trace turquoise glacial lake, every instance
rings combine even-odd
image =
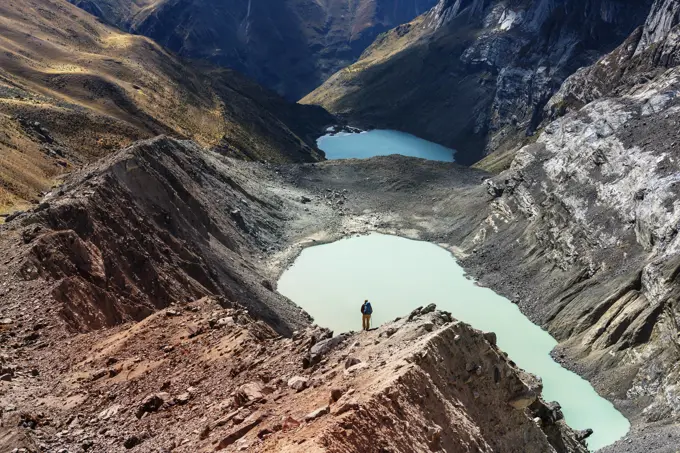
[[[558,401],[569,425],[575,429],[593,428],[594,434],[588,439],[589,449],[596,450],[612,443],[626,435],[630,427],[628,420],[608,401],[600,396],[588,382],[551,359],[550,353],[557,343],[549,334],[526,318],[514,304],[487,288],[480,287],[468,279],[452,254],[435,244],[380,234],[370,234],[305,249],[290,268],[283,273],[278,283],[278,291],[292,300],[313,316],[317,324],[332,329],[336,333],[361,330],[360,304],[366,299],[371,300],[374,312],[372,319],[374,328],[397,317],[407,316],[415,307],[435,303],[439,309],[450,311],[454,317],[484,331],[492,331],[497,334],[498,344],[518,366],[540,377],[544,385],[543,396],[546,401]]]
[[[395,154],[445,162],[453,162],[455,151],[451,149],[406,133],[392,130],[372,130],[356,133],[340,132],[334,135],[327,135],[320,137],[317,141],[318,147],[326,153],[326,157],[331,160],[338,159],[365,158]]]

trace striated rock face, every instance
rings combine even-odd
[[[565,79],[580,67],[587,65],[619,44],[647,17],[651,1],[576,0],[566,1],[543,0],[534,2],[518,1],[442,0],[430,12],[410,24],[409,28],[400,27],[378,38],[357,63],[338,73],[303,100],[309,103],[317,103],[360,124],[401,129],[457,149],[460,163],[473,163],[486,153],[514,145],[528,134],[532,136],[542,119],[543,107]]]
[[[547,123],[535,143],[519,149],[509,170],[487,181],[491,211],[482,228],[467,243],[478,251],[466,260],[469,264],[504,260],[504,272],[487,272],[483,280],[520,295],[522,309],[547,328],[562,343],[560,350],[576,359],[579,369],[594,380],[595,387],[622,401],[621,406],[636,424],[677,421],[680,410],[677,399],[678,327],[680,284],[680,241],[678,237],[680,168],[677,157],[680,116],[680,70],[675,59],[678,42],[676,3],[658,1],[644,27],[636,30],[624,44],[595,64],[572,75],[548,105],[557,120]],[[612,446],[610,451],[672,451],[652,448],[656,434],[647,440],[633,437],[632,443]],[[522,253],[515,248],[522,243]]]
[[[329,76],[343,67],[354,62],[378,34],[408,21],[425,12],[436,4],[436,0],[362,0],[355,2],[336,0],[324,2],[313,2],[302,0],[231,1],[227,4],[220,0],[159,1],[139,0],[70,0],[71,2],[111,23],[135,33],[148,36],[183,56],[203,59],[238,70],[292,100],[297,100],[318,86]]]
[[[666,39],[673,28],[680,23],[680,5],[676,2],[672,0],[656,0],[644,25],[643,32],[638,46],[637,53],[641,52],[649,48],[650,46]]]
[[[46,281],[49,293],[59,307],[59,313],[73,331],[89,331],[131,320],[139,320],[172,303],[195,299],[207,294],[223,294],[227,305],[236,299],[285,334],[305,319],[290,302],[260,284],[264,276],[251,272],[246,262],[248,256],[281,232],[281,222],[271,215],[278,215],[279,206],[257,203],[258,189],[246,189],[257,184],[246,166],[227,174],[226,165],[217,155],[208,155],[195,144],[162,137],[138,144],[113,156],[74,178],[72,182],[46,198],[41,208],[31,216],[16,220],[31,225],[21,238],[27,246],[18,275],[24,282]]]

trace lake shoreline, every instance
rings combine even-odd
[[[302,251],[312,246],[335,241],[341,238],[375,232],[426,241],[443,247],[457,257],[465,272],[481,286],[492,289],[518,306],[528,318],[561,340],[556,350],[563,355],[559,361],[569,363],[568,367],[589,380],[599,394],[613,403],[632,423],[632,432],[648,427],[640,408],[626,394],[631,377],[627,363],[612,359],[604,368],[592,361],[549,321],[548,305],[536,310],[536,305],[547,293],[554,297],[574,286],[569,281],[578,282],[576,270],[564,271],[558,280],[547,279],[537,284],[531,280],[533,275],[551,264],[543,264],[526,275],[515,275],[514,265],[526,255],[524,248],[511,246],[528,225],[521,219],[508,225],[494,217],[494,196],[488,191],[487,182],[491,176],[482,170],[465,167],[460,165],[399,156],[381,156],[367,159],[333,160],[315,164],[273,166],[286,188],[286,196],[299,199],[302,194],[311,201],[301,202],[289,213],[285,236],[279,243],[283,246],[267,257],[261,265],[269,281],[274,283]],[[332,192],[347,194],[341,206],[332,202]],[[508,269],[501,269],[500,263],[515,263]]]
[[[325,154],[328,160],[359,158],[366,158],[396,154],[438,161],[451,162],[455,160],[455,150],[443,146],[400,131],[381,129],[364,130],[349,126],[332,126],[326,129],[327,134],[317,138],[317,145]]]
[[[584,379],[560,365],[550,354],[557,342],[544,330],[530,321],[508,300],[466,278],[466,274],[452,253],[442,245],[390,235],[372,234],[342,239],[329,244],[305,249],[277,282],[278,290],[312,315],[320,326],[339,332],[355,331],[359,320],[355,308],[366,296],[374,305],[373,328],[394,319],[406,317],[416,307],[434,303],[441,309],[451,312],[454,318],[469,324],[474,328],[495,333],[499,345],[519,367],[537,376],[543,383],[543,394],[547,401],[556,401],[561,404],[566,421],[574,429],[585,430],[590,428],[595,431],[589,442],[595,449],[611,444],[625,435],[631,424]]]

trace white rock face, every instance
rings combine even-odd
[[[508,9],[503,12],[499,21],[498,28],[502,31],[507,31],[513,28],[521,23],[524,15],[523,12],[518,12]]]
[[[672,28],[680,22],[680,3],[673,0],[656,0],[652,8],[652,10],[645,23],[643,31],[642,37],[636,50],[636,55],[648,48],[653,44],[662,40],[668,35]]]
[[[677,114],[673,102],[680,92],[671,86],[680,82],[680,75],[673,72],[644,91],[617,99],[606,99],[589,104],[577,113],[559,119],[547,126],[535,145],[527,146],[519,152],[511,170],[516,174],[533,170],[539,160],[543,175],[541,192],[548,194],[568,211],[572,221],[562,233],[586,233],[590,241],[581,245],[582,253],[588,256],[590,246],[595,244],[603,248],[615,246],[617,234],[604,228],[593,211],[605,211],[615,219],[619,229],[633,229],[639,245],[651,252],[662,253],[671,245],[674,252],[678,246],[674,229],[680,219],[677,194],[673,189],[680,181],[680,172],[659,172],[659,166],[666,162],[674,167],[678,165],[675,149],[626,144],[622,136],[633,123],[652,121],[658,116]],[[538,216],[538,208],[520,188],[516,194],[518,206],[527,216]]]
[[[576,282],[585,281],[584,285],[563,282],[571,296],[559,296],[568,302],[557,306],[546,318],[552,332],[569,339],[567,343],[589,357],[584,361],[604,362],[625,353],[625,366],[638,369],[627,397],[652,396],[645,413],[650,421],[680,413],[677,384],[680,374],[677,358],[680,311],[677,304],[680,287],[677,277],[680,267],[680,168],[678,129],[680,122],[680,68],[673,68],[631,88],[621,95],[596,100],[546,125],[536,142],[519,149],[509,170],[486,182],[489,193],[496,196],[489,216],[476,233],[472,242],[479,248],[514,225],[526,221],[518,242],[567,273],[583,269]],[[589,287],[602,289],[579,293]]]

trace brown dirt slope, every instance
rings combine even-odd
[[[21,297],[36,291],[35,296],[57,307],[57,313],[71,331],[88,331],[144,318],[160,308],[206,295],[218,294],[241,303],[284,335],[306,321],[305,315],[288,300],[273,292],[265,277],[250,264],[282,234],[281,212],[286,209],[284,201],[270,197],[265,201],[258,199],[260,181],[248,165],[237,166],[234,161],[221,161],[219,154],[207,153],[193,143],[159,138],[143,142],[104,159],[101,164],[89,167],[47,198],[40,206],[10,222],[3,233],[7,277],[17,278],[28,286],[10,296]]]
[[[12,380],[0,382],[0,399],[10,410],[4,415],[5,427],[0,429],[0,447],[21,447],[31,451],[77,451],[102,452],[146,451],[207,452],[215,451],[364,453],[385,452],[509,452],[546,453],[587,452],[561,418],[559,408],[540,399],[540,387],[535,378],[521,371],[496,348],[492,337],[453,320],[448,313],[432,308],[370,332],[337,335],[320,328],[306,328],[290,338],[279,337],[269,326],[253,318],[241,306],[204,298],[181,307],[177,306],[158,312],[142,321],[65,340],[53,323],[39,328],[40,340],[22,343],[4,355],[4,367],[12,369]],[[39,343],[47,341],[69,347],[37,349]],[[27,364],[20,351],[30,351],[33,361]]]
[[[191,138],[204,146],[216,146],[226,154],[250,159],[280,161],[312,161],[319,158],[312,135],[331,119],[324,111],[290,104],[232,71],[183,62],[147,38],[129,35],[102,24],[97,19],[63,0],[2,1],[0,14],[0,213],[38,200],[40,191],[47,190],[64,172],[141,139],[163,134]]]

